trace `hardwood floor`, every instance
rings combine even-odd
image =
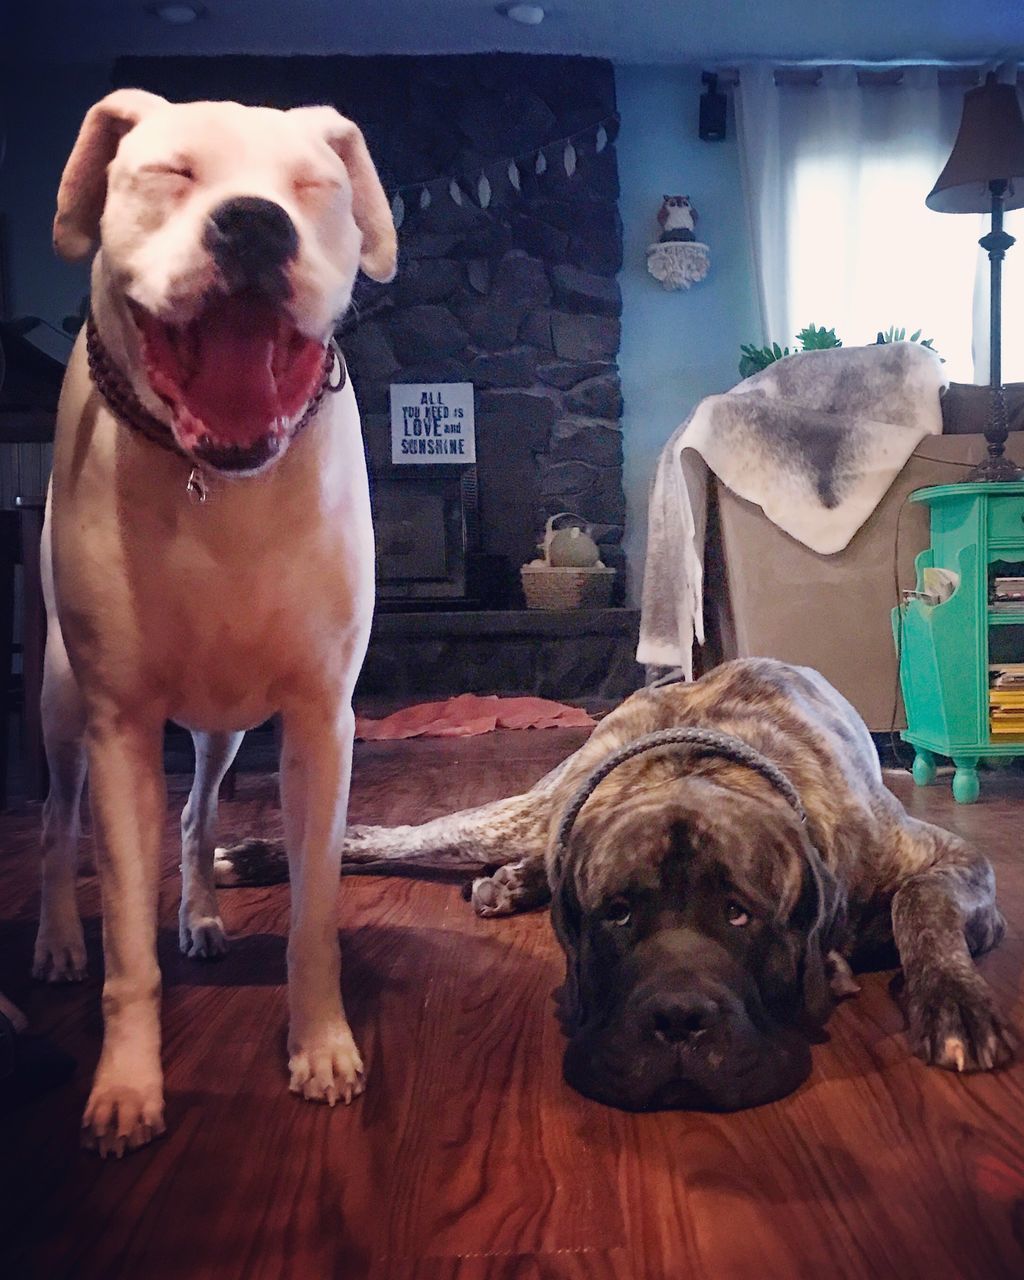
[[[176,949],[177,817],[187,780],[178,779],[167,823],[161,921],[169,1133],[150,1148],[112,1164],[77,1150],[77,1128],[100,1038],[98,894],[94,876],[81,878],[92,974],[81,988],[32,987],[27,978],[36,911],[36,812],[0,818],[0,986],[28,1010],[34,1025],[79,1058],[72,1083],[0,1121],[4,1274],[12,1280],[161,1280],[166,1277],[266,1280],[624,1280],[840,1277],[982,1280],[1024,1276],[1024,1065],[993,1076],[953,1077],[910,1059],[885,974],[867,976],[862,994],[836,1012],[808,1084],[780,1103],[733,1116],[621,1114],[582,1099],[560,1081],[561,1042],[549,999],[561,976],[560,955],[544,912],[496,923],[476,920],[452,884],[347,878],[339,896],[346,1006],[369,1067],[368,1093],[351,1107],[330,1111],[289,1097],[284,1072],[286,887],[223,892],[221,901],[234,946],[225,960],[207,966],[181,957]],[[352,805],[353,821],[410,822],[525,787],[583,740],[580,732],[497,733],[472,740],[365,744],[358,749]],[[997,862],[1009,935],[981,967],[1020,1031],[1024,1026],[1021,973],[1024,956],[1024,775],[985,775],[981,804],[959,808],[945,785],[917,792],[904,774],[891,777],[915,814],[956,828]],[[223,832],[280,831],[273,778],[242,775],[236,800],[223,806]]]

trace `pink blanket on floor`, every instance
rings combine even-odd
[[[505,697],[464,694],[444,701],[421,704],[402,709],[380,720],[356,717],[356,737],[367,741],[404,739],[418,736],[447,737],[471,736],[491,732],[498,728],[515,729],[535,728],[592,727],[597,722],[582,709],[535,697]]]

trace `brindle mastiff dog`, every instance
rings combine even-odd
[[[648,688],[630,697],[600,724],[582,748],[525,794],[410,828],[351,827],[343,853],[350,870],[433,871],[492,866],[471,888],[480,915],[506,914],[552,901],[554,927],[568,959],[560,1012],[566,1035],[565,1076],[582,1093],[618,1107],[739,1109],[781,1098],[799,1085],[810,1071],[810,1048],[840,995],[855,992],[850,966],[895,948],[902,968],[910,1044],[924,1062],[960,1071],[993,1069],[1011,1059],[1011,1040],[971,959],[997,944],[1004,930],[989,862],[954,834],[910,817],[885,786],[870,735],[853,709],[817,672],[762,659],[727,663],[695,683]],[[282,849],[251,840],[217,855],[220,883],[266,882],[288,873]],[[681,731],[682,743],[664,744],[664,731]]]

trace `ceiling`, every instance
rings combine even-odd
[[[496,12],[494,0],[206,0],[208,15],[187,26],[172,26],[146,13],[146,0],[0,0],[8,32],[0,43],[19,60],[59,62],[104,60],[120,54],[223,53],[446,53],[504,51],[599,55],[624,63],[722,63],[757,57],[790,60],[962,60],[1024,57],[1024,3],[1020,0],[729,0],[550,0],[546,20],[536,28],[517,25]]]

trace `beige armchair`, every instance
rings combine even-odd
[[[985,453],[985,438],[977,433],[928,437],[923,441],[874,512],[843,551],[833,556],[819,555],[781,531],[756,507],[716,483],[717,509],[709,523],[705,565],[705,606],[709,643],[697,660],[704,671],[721,659],[740,656],[770,656],[816,668],[851,701],[874,733],[905,726],[890,617],[901,590],[914,587],[914,558],[929,542],[928,511],[906,498],[916,488],[959,481]],[[1011,433],[1007,453],[1024,467],[1024,433]],[[984,404],[984,388],[969,388],[980,393],[979,403]]]

